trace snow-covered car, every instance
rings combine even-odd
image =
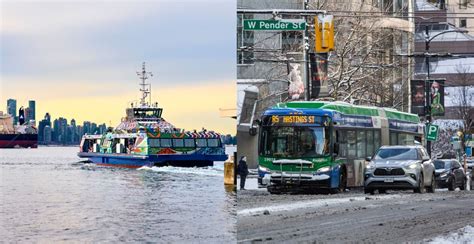
[[[367,158],[368,163],[365,169],[364,176],[364,192],[373,194],[376,189],[379,193],[383,193],[388,189],[413,189],[414,192],[423,193],[426,191],[433,193],[435,190],[435,168],[424,147],[420,145],[412,146],[382,146],[372,158]]]
[[[465,174],[464,169],[460,163],[455,159],[440,159],[434,160],[435,170],[435,179],[438,187],[443,188],[447,187],[449,191],[454,191],[457,186],[461,190],[465,190],[467,181],[466,172]]]

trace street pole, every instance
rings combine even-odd
[[[306,79],[306,92],[305,96],[307,102],[311,99],[311,84],[310,79],[311,81],[311,74],[310,76],[311,69],[309,59],[309,32],[307,27],[306,26],[303,38],[304,57],[306,73],[305,71]],[[304,0],[304,10],[307,10],[308,4],[308,0]],[[305,25],[308,25],[308,17],[304,16],[305,21]]]
[[[425,129],[431,122],[431,97],[430,70],[430,61],[429,59],[430,57],[428,53],[429,51],[429,45],[430,41],[429,34],[429,26],[425,26],[425,35],[426,33],[425,42],[425,62],[427,69],[427,77],[425,81],[425,95],[426,99],[425,110],[425,122],[426,126]],[[428,154],[431,158],[431,141],[427,140],[427,144],[426,145]]]
[[[425,26],[425,62],[427,69],[427,77],[425,81],[425,94],[426,98],[425,105],[425,119],[426,124],[427,124],[431,123],[432,119],[431,110],[431,93],[430,70],[430,55],[432,54],[429,54],[430,45],[429,45],[432,40],[437,37],[444,34],[453,32],[462,33],[466,33],[466,31],[464,30],[457,29],[444,31],[436,34],[434,36],[430,37],[429,28],[429,26]],[[431,157],[431,141],[427,141],[427,151],[430,157]]]

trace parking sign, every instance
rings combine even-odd
[[[432,141],[436,141],[438,139],[438,135],[439,127],[437,125],[429,124],[426,127],[426,136],[427,140]]]

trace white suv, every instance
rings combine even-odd
[[[365,169],[364,178],[364,192],[373,194],[376,189],[379,193],[383,193],[388,189],[412,189],[418,193],[423,193],[426,191],[433,193],[435,190],[435,168],[424,147],[420,146],[382,146],[377,152],[373,158],[367,158],[369,162]]]

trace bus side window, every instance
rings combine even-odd
[[[366,131],[364,130],[360,130],[358,131],[357,132],[357,157],[360,158],[365,158],[366,156],[366,144],[367,146],[366,139]]]
[[[380,130],[376,130],[375,132],[374,130],[374,154],[380,147],[381,143]]]
[[[348,130],[347,133],[347,154],[348,158],[352,158],[356,157],[356,131],[352,130]]]
[[[390,145],[398,145],[397,140],[397,133],[393,132],[390,132]]]
[[[339,141],[339,156],[344,157],[348,156],[347,155],[347,142],[346,135],[347,131],[342,130],[337,132]]]
[[[370,130],[368,130],[367,133],[367,147],[366,145],[367,153],[367,157],[372,156],[373,156],[374,152],[374,131]]]

